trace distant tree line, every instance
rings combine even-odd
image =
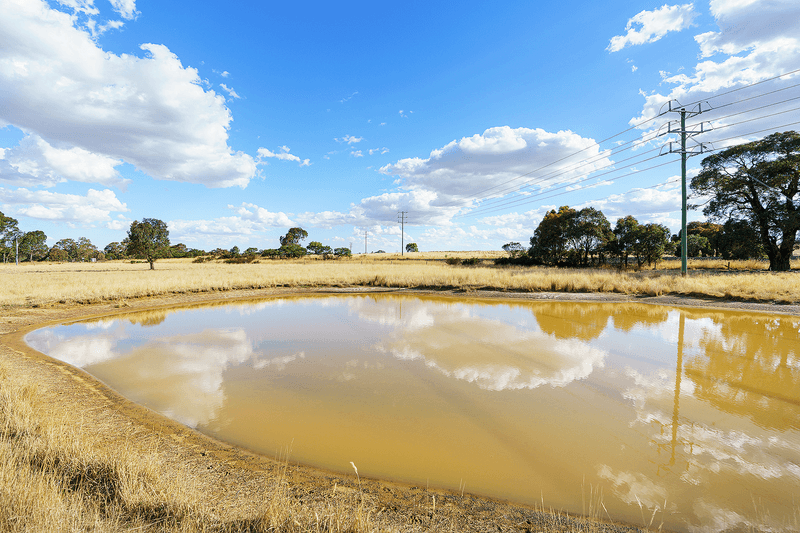
[[[125,239],[107,244],[103,250],[98,249],[87,237],[82,237],[76,240],[69,238],[59,240],[51,248],[46,245],[47,236],[40,230],[25,232],[19,229],[17,220],[0,213],[0,254],[4,263],[16,261],[18,244],[20,262],[46,261],[61,262],[75,262],[136,259],[146,260],[153,269],[155,261],[160,258],[196,258],[201,261],[218,260],[234,263],[252,262],[259,257],[274,259],[302,257],[306,255],[317,255],[326,258],[350,257],[351,249],[345,247],[333,248],[314,240],[304,247],[299,243],[308,237],[308,233],[300,227],[290,228],[286,235],[279,238],[281,246],[275,249],[260,249],[251,247],[241,251],[237,245],[228,250],[220,248],[209,251],[187,247],[184,243],[170,244],[167,225],[159,219],[148,218],[133,222]]]
[[[17,220],[11,217],[6,216],[0,211],[0,253],[3,263],[16,261],[18,255],[20,261],[40,261],[48,257],[50,250],[46,244],[47,236],[40,230],[25,232],[20,229]]]
[[[308,232],[303,229],[298,227],[294,227],[289,229],[286,235],[279,238],[280,248],[274,249],[266,249],[261,251],[261,256],[274,259],[283,258],[295,258],[302,257],[306,255],[314,255],[321,256],[326,259],[340,257],[348,257],[353,254],[349,248],[343,247],[333,248],[318,241],[312,241],[305,248],[299,243],[308,237]]]
[[[558,211],[552,210],[546,214],[530,239],[530,246],[526,249],[518,242],[509,242],[502,247],[510,256],[496,260],[498,264],[540,265],[574,267],[607,264],[612,257],[621,267],[628,268],[633,259],[637,268],[647,265],[656,265],[664,255],[675,254],[680,257],[681,232],[672,236],[666,226],[654,223],[642,224],[633,216],[619,217],[613,229],[602,211],[590,207],[578,210],[563,205]],[[766,257],[755,228],[745,220],[728,219],[723,225],[707,222],[691,222],[687,224],[687,257],[720,257],[726,259],[760,259]]]
[[[640,224],[632,215],[618,219],[613,229],[602,211],[589,207],[578,210],[563,205],[558,211],[552,210],[546,214],[530,239],[530,245],[527,252],[519,242],[506,243],[502,248],[509,253],[509,257],[498,259],[497,264],[526,264],[579,267],[606,263],[611,256],[617,258],[620,264],[627,268],[630,258],[635,258],[637,267],[656,264],[664,254],[672,250],[669,228],[659,224]]]

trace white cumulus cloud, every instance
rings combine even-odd
[[[268,149],[262,147],[257,150],[258,157],[256,161],[260,164],[265,164],[264,158],[275,158],[279,160],[299,162],[301,167],[311,165],[310,158],[302,159],[295,155],[290,153],[290,148],[284,145],[279,147],[279,151],[273,152]]]
[[[49,187],[68,180],[116,186],[124,186],[128,181],[121,178],[116,168],[122,161],[98,154],[73,146],[58,148],[51,145],[36,134],[26,135],[17,146],[0,152],[0,181],[19,186],[38,186]]]
[[[109,0],[114,10],[120,14],[124,18],[130,20],[134,18],[139,13],[136,11],[135,0]]]
[[[224,84],[220,84],[220,87],[226,92],[233,98],[235,99],[239,99],[242,97],[232,88],[230,88]]]
[[[129,211],[126,205],[119,200],[113,191],[106,189],[101,191],[89,189],[86,196],[71,194],[55,193],[47,191],[33,191],[23,188],[12,190],[0,187],[0,205],[15,215],[21,215],[37,219],[59,222],[87,224],[111,220],[111,213]]]
[[[477,198],[499,197],[526,186],[538,190],[543,190],[559,184],[576,181],[591,171],[611,163],[594,141],[569,131],[550,133],[541,129],[513,128],[505,126],[490,128],[479,134],[453,141],[441,148],[433,150],[428,158],[406,158],[380,168],[381,173],[398,176],[401,187],[414,190],[424,190],[436,193],[441,205],[468,204]],[[575,164],[585,160],[593,161],[579,167]]]
[[[357,137],[349,135],[345,135],[344,137],[340,138],[334,138],[335,141],[340,143],[353,144],[363,141],[363,137]]]
[[[458,206],[440,207],[434,205],[437,198],[436,192],[421,190],[390,192],[362,199],[358,204],[352,204],[348,212],[329,211],[318,213],[302,213],[296,217],[303,224],[328,228],[335,226],[349,224],[363,227],[386,224],[397,225],[397,212],[402,211],[413,213],[413,218],[408,219],[407,226],[426,225],[450,225],[450,220],[458,210]]]
[[[168,224],[171,236],[176,240],[199,241],[214,245],[225,243],[239,243],[250,236],[261,234],[275,227],[290,227],[294,224],[287,214],[282,212],[272,212],[253,203],[243,203],[238,207],[229,204],[228,208],[234,211],[236,215],[216,218],[209,220],[170,220]]]
[[[198,183],[211,187],[245,186],[257,174],[256,164],[251,156],[231,149],[227,143],[231,116],[223,96],[204,90],[196,69],[182,65],[178,57],[163,45],[148,43],[140,45],[144,55],[113,54],[102,49],[93,39],[89,31],[75,26],[76,18],[50,6],[42,0],[0,0],[0,90],[4,105],[0,106],[0,122],[13,125],[29,134],[34,134],[60,149],[78,148],[99,157],[128,162],[156,179]],[[130,0],[118,0],[113,5],[124,17],[135,16],[135,3]],[[88,1],[71,3],[90,9],[94,6]]]
[[[694,7],[692,3],[680,5],[665,5],[652,11],[642,11],[628,20],[626,27],[627,34],[612,37],[606,50],[612,52],[620,51],[628,46],[639,45],[659,40],[671,31],[680,31],[691,26],[698,13],[694,11]]]
[[[663,83],[672,87],[668,92],[645,94],[645,102],[641,115],[630,120],[631,124],[656,117],[667,102],[675,99],[683,105],[700,102],[703,106],[703,114],[693,119],[691,125],[705,120],[713,128],[712,132],[696,137],[696,141],[713,142],[709,147],[717,149],[767,135],[783,129],[796,129],[796,102],[784,102],[791,94],[781,90],[797,82],[797,74],[787,74],[800,68],[800,4],[793,0],[775,0],[768,2],[756,2],[749,0],[712,0],[711,11],[720,30],[700,34],[695,37],[701,59],[692,72],[675,74],[662,73]],[[668,120],[676,120],[677,115],[669,114],[662,119],[644,124],[642,128],[655,130]]]

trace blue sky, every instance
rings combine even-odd
[[[717,0],[680,4],[653,2],[360,3],[158,2],[143,0],[0,0],[0,211],[19,220],[22,231],[44,230],[51,245],[61,238],[89,237],[98,248],[123,239],[131,221],[153,216],[168,222],[171,240],[200,248],[272,248],[289,227],[302,226],[313,240],[363,251],[366,230],[369,250],[400,251],[399,210],[408,212],[404,242],[417,242],[421,250],[496,250],[509,241],[527,242],[546,211],[561,205],[598,207],[613,222],[631,213],[642,222],[660,222],[677,232],[680,221],[679,159],[672,154],[649,160],[670,137],[653,133],[676,114],[658,116],[662,105],[673,98],[684,104],[708,99],[715,109],[701,116],[717,129],[697,138],[715,148],[767,135],[798,119],[797,74],[781,76],[800,67],[800,5],[794,0]],[[637,149],[615,152],[617,145],[641,139]],[[690,158],[690,177],[702,159]]]

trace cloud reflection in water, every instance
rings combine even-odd
[[[594,369],[603,367],[607,353],[578,339],[561,339],[541,331],[532,315],[520,323],[520,316],[515,316],[515,324],[496,319],[496,308],[487,313],[478,306],[402,300],[393,306],[367,299],[355,299],[347,302],[350,310],[360,318],[394,327],[387,339],[376,345],[376,349],[402,360],[419,361],[449,377],[474,383],[483,389],[494,391],[537,388],[544,385],[563,387],[574,381],[588,377]]]

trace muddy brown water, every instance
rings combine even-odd
[[[524,302],[387,295],[272,298],[255,302],[144,312],[35,330],[25,338],[32,347],[90,372],[126,397],[217,438],[268,454],[290,453],[292,460],[348,473],[355,463],[360,474],[459,490],[579,513],[597,509],[600,516],[683,531],[800,531],[800,317],[616,303]]]

